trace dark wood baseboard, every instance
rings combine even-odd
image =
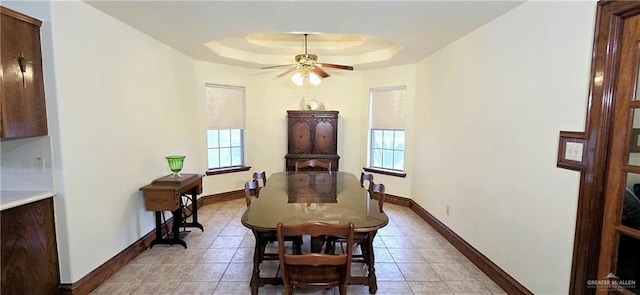
[[[386,194],[385,198],[385,202],[408,207],[435,229],[459,251],[498,285],[508,294],[534,294],[522,285],[507,273],[476,249],[459,236],[444,224],[411,199],[392,195]]]
[[[149,247],[150,243],[155,239],[155,230],[153,230],[118,254],[113,257],[76,282],[72,283],[64,283],[60,285],[58,289],[60,295],[83,295],[88,294],[106,281],[112,276]],[[198,208],[211,204],[240,198],[244,198],[244,190],[238,190],[198,198]],[[163,235],[167,233],[165,229],[170,229],[173,224],[173,218],[170,218],[163,227]]]
[[[209,205],[214,203],[227,201],[242,198],[244,198],[244,190],[240,189],[242,190],[238,190],[221,193],[212,195],[205,196],[198,199],[198,202],[199,206]]]
[[[534,294],[518,282],[507,273],[482,254],[414,201],[409,198],[386,194],[385,202],[410,208],[418,215],[435,229],[468,259],[509,294]],[[103,283],[127,264],[148,248],[155,237],[155,230],[152,231],[94,270],[75,283],[69,284],[61,284],[59,290],[61,295],[81,295],[88,294]],[[198,198],[198,208],[211,204],[245,197],[243,190],[237,190]],[[171,228],[173,222],[172,218],[167,221],[167,226],[162,228]]]
[[[59,288],[59,295],[83,295],[88,294],[99,286],[149,247],[150,243],[155,239],[155,230],[153,230],[119,253],[92,271],[76,282],[71,284],[67,283],[61,284]],[[165,228],[171,228],[173,224],[173,217],[166,221],[167,226],[163,226],[163,234],[166,234]]]
[[[385,194],[385,200],[384,198],[385,203],[389,203],[402,206],[405,207],[410,207],[411,201],[411,199],[404,197],[397,196],[389,194]],[[373,197],[373,198],[377,200],[377,196],[374,192]]]

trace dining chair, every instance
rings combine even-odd
[[[352,255],[352,262],[361,262],[366,264],[373,263],[373,251],[372,244],[369,243],[370,235],[374,235],[375,237],[376,232],[359,232],[354,235],[354,243],[360,247],[361,253]],[[385,197],[386,197],[384,184],[371,182],[368,190],[369,198],[376,198],[378,201],[378,205],[380,212],[383,212],[383,206]],[[342,248],[343,252],[345,251],[344,246],[345,242],[348,247],[348,243],[344,236],[331,236],[327,238],[325,253],[335,253],[335,248],[338,243]]]
[[[372,181],[373,183],[374,178],[373,174],[362,172],[361,173],[360,181],[361,187],[364,187],[364,181],[368,181],[369,187],[368,185],[369,190],[371,187]]]
[[[347,294],[347,286],[350,275],[350,267],[353,249],[354,227],[352,223],[345,225],[332,224],[320,222],[309,222],[295,225],[285,225],[278,223],[277,228],[279,260],[284,288],[283,294],[292,294],[294,287],[307,288],[320,288],[325,289],[337,286],[341,295]],[[308,235],[315,237],[326,235],[346,237],[347,245],[347,249],[344,253],[338,254],[306,253],[294,254],[296,253],[288,253],[283,245],[286,236],[297,236],[299,235]]]
[[[266,172],[264,171],[260,172],[254,172],[252,177],[253,177],[254,180],[262,180],[262,186],[266,186],[267,181],[266,176]]]
[[[318,168],[323,171],[331,171],[332,169],[332,163],[330,162],[325,162],[320,160],[314,159],[310,159],[308,160],[295,162],[295,172],[300,171],[304,169],[309,170],[318,170]]]
[[[247,207],[249,207],[252,201],[251,200],[251,196],[254,195],[257,199],[259,196],[259,192],[260,188],[258,180],[254,179],[251,181],[249,181],[245,183],[244,190],[245,199]]]
[[[378,203],[380,212],[383,212],[383,207],[386,196],[385,192],[385,188],[384,184],[380,183],[378,183],[370,182],[369,194],[370,198],[378,199]]]

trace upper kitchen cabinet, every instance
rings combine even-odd
[[[4,7],[0,6],[0,14],[1,18],[0,29],[1,64],[0,73],[0,138],[14,138],[47,135],[47,124],[40,37],[40,31],[41,21]]]

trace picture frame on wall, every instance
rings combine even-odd
[[[587,140],[585,132],[564,131],[560,131],[558,152],[557,167],[577,171],[582,171],[585,167],[585,148],[587,144]]]

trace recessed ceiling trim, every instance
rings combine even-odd
[[[310,33],[309,53],[319,55],[319,62],[357,65],[358,70],[372,69],[418,62],[441,48],[527,1],[520,0],[506,1],[476,0],[472,1],[242,1],[191,1],[171,0],[167,1],[153,0],[136,1],[118,0],[81,0],[86,3],[191,57],[196,60],[252,68],[267,64],[279,64],[302,52],[303,41],[289,41],[290,48],[269,48],[250,43],[245,39],[248,34],[258,32],[268,33],[287,32]],[[356,34],[362,36],[376,36],[401,47],[401,50],[389,45],[368,50],[363,46],[344,43],[331,49],[319,48],[322,44],[321,38],[328,37],[320,32],[335,34]],[[384,49],[397,52],[391,58],[377,62],[369,62],[380,58],[368,58],[366,53]],[[220,45],[211,46],[225,52],[220,54],[203,44],[216,40]],[[232,46],[225,38],[231,35],[241,37]],[[234,53],[229,53],[230,48],[235,48]],[[368,38],[363,44],[371,42]]]
[[[263,65],[280,64],[296,61],[291,59],[291,52],[295,50],[296,54],[304,53],[303,35],[288,33],[253,33],[244,35],[231,35],[204,43],[211,51],[222,57],[235,60]],[[383,61],[393,58],[401,50],[402,46],[375,36],[351,34],[322,34],[316,33],[309,36],[308,53],[320,55],[322,59],[318,62],[333,63],[337,62],[354,65]]]

